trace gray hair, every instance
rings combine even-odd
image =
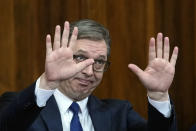
[[[76,22],[71,23],[70,26],[70,30],[69,39],[70,39],[74,27],[78,27],[78,35],[77,39],[86,39],[96,41],[105,40],[107,48],[107,57],[109,60],[110,52],[110,39],[109,32],[104,26],[100,24],[95,21],[87,19],[82,19],[84,20],[80,20]]]

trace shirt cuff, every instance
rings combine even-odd
[[[44,107],[45,106],[47,101],[53,94],[55,90],[47,90],[39,88],[40,84],[40,78],[38,78],[37,82],[36,80],[35,94],[36,98],[36,102],[39,107]]]
[[[164,101],[162,102],[153,100],[148,97],[148,100],[151,105],[157,109],[160,113],[164,115],[164,117],[169,118],[171,115],[171,105],[169,99],[168,101]]]

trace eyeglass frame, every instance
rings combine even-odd
[[[103,60],[101,61],[104,62],[104,63],[103,67],[104,65],[103,70],[97,70],[94,65],[95,65],[96,62],[101,60],[98,60],[94,59],[94,63],[92,64],[93,66],[93,71],[98,72],[103,72],[107,71],[108,68],[111,63],[110,61],[106,60],[107,61]],[[79,63],[87,59],[89,59],[89,58],[83,55],[73,55],[73,60],[77,63]],[[76,57],[79,57],[77,56],[81,56],[85,59],[81,61],[76,61]]]

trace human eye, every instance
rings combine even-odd
[[[73,55],[73,59],[77,62],[81,62],[87,59],[88,58],[83,55]]]
[[[99,65],[103,65],[107,62],[101,59],[99,60],[100,59],[96,60],[95,59],[95,64]]]

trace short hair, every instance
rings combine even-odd
[[[93,20],[88,19],[85,19],[81,20],[74,22],[70,24],[70,27],[69,40],[71,36],[73,31],[74,27],[78,27],[78,35],[77,39],[86,39],[96,41],[105,40],[105,41],[107,48],[107,57],[109,60],[110,52],[110,40],[109,31],[102,25]]]

